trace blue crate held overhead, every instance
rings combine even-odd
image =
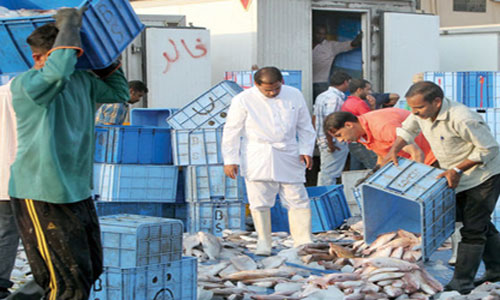
[[[102,163],[141,164],[172,164],[171,132],[168,128],[154,127],[128,126],[96,126],[95,133],[95,154],[94,161]]]
[[[104,201],[143,202],[165,202],[174,203],[177,199],[178,176],[179,172],[178,167],[167,165],[142,165],[120,164],[106,164],[94,163],[94,194],[99,195],[99,200]]]
[[[185,197],[187,202],[209,202],[215,200],[238,201],[242,200],[244,196],[244,183],[242,177],[238,176],[236,180],[227,177],[224,173],[224,165],[205,165],[203,166],[189,166],[185,168],[186,172]]]
[[[182,247],[183,223],[179,220],[147,216],[124,214],[100,217],[99,219],[103,252],[103,265],[108,267],[127,268],[150,265],[161,264],[181,259],[182,251]]]
[[[220,237],[224,229],[239,230],[245,230],[245,203],[242,201],[230,201],[194,202],[187,203],[188,208],[187,231],[193,233],[200,231],[208,232]]]
[[[166,120],[173,129],[184,129],[217,128],[225,123],[228,109],[231,103],[232,98],[243,90],[242,88],[232,81],[222,81],[200,96],[182,108]]]
[[[250,88],[254,86],[254,79],[253,77],[256,71],[229,71],[224,73],[224,79],[236,82],[238,85],[244,89]],[[297,70],[281,70],[283,78],[284,84],[294,87],[300,90],[302,86],[302,82],[301,71]]]
[[[344,193],[342,185],[334,185],[328,186],[307,187],[306,189],[311,202],[312,226],[312,232],[314,233],[323,232],[337,228],[345,222],[351,215]],[[289,232],[288,211],[281,203],[278,195],[275,206],[271,209],[272,227],[272,231],[275,232],[284,231]]]
[[[67,0],[63,1],[57,0],[32,1],[26,0],[0,0],[0,5],[12,10],[25,9],[56,9],[62,7],[78,7],[87,6],[88,8],[83,17],[81,30],[82,46],[85,52],[78,60],[77,69],[98,69],[108,67],[141,31],[144,27],[127,0]],[[35,28],[55,21],[50,15],[41,15],[39,16],[7,18],[0,19],[0,37],[2,44],[0,51],[0,58],[2,62],[0,73],[21,72],[28,70],[33,64],[30,48],[25,40]]]
[[[435,168],[406,159],[400,158],[398,167],[391,163],[379,170],[361,185],[363,200],[364,239],[367,243],[371,243],[381,234],[401,229],[420,234],[422,238],[422,253],[423,259],[427,259],[454,232],[455,226],[455,195],[454,190],[448,188],[446,178],[435,179],[443,170]]]
[[[183,257],[182,260],[151,266],[124,269],[108,267],[105,267],[103,273],[94,284],[91,290],[89,300],[165,300],[169,299],[182,300],[197,300],[197,262],[196,258],[190,257]]]
[[[120,214],[130,214],[146,216],[151,216],[165,218],[171,218],[180,220],[184,223],[186,222],[187,214],[187,207],[185,203],[160,203],[152,202],[154,203],[144,202],[118,202],[98,201],[94,202],[98,216],[104,216]]]
[[[197,165],[222,164],[223,160],[221,149],[223,127],[222,125],[215,129],[209,129],[205,128],[199,129],[180,129],[178,130],[172,129],[172,145],[173,161],[174,165],[182,166]]]
[[[178,111],[178,109],[172,108],[164,108],[160,109],[152,108],[135,108],[131,110],[130,117],[130,124],[133,126],[147,126],[158,127],[171,128],[166,120],[173,114]]]

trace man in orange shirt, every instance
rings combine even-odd
[[[360,116],[356,116],[349,112],[336,112],[329,115],[325,120],[324,128],[326,132],[341,142],[357,142],[363,144],[367,149],[371,150],[377,154],[377,165],[380,166],[384,157],[387,155],[397,137],[396,132],[396,128],[401,127],[404,120],[411,114],[409,111],[398,108],[387,108],[369,112]],[[420,134],[415,139],[415,143],[406,145],[397,155],[407,158],[430,165],[434,164],[436,160],[426,139]]]

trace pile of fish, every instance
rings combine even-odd
[[[27,9],[11,10],[3,6],[0,6],[0,18],[9,18],[22,17],[26,17],[42,15],[53,15],[58,11],[54,10],[32,9]]]

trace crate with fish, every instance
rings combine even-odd
[[[431,81],[440,86],[444,93],[444,96],[451,100],[464,103],[465,96],[464,98],[465,81],[464,83],[465,72],[425,72],[423,80],[427,81]]]
[[[131,268],[124,268],[104,267],[103,272],[94,284],[91,290],[89,300],[158,300],[162,299],[189,300],[197,300],[197,262],[196,258],[190,257],[182,257],[182,259],[161,264]]]
[[[254,75],[256,71],[227,71],[224,75],[224,79],[236,82],[238,85],[244,89],[250,88],[254,86]],[[281,70],[283,78],[284,84],[294,87],[301,90],[302,84],[302,72],[299,70]]]
[[[369,178],[361,185],[362,195],[362,213],[364,224],[364,236],[366,243],[372,243],[379,235],[401,229],[421,235],[422,241],[421,245],[423,258],[427,259],[453,232],[455,228],[455,190],[449,189],[445,178],[436,179],[436,176],[443,172],[443,170],[405,159],[400,157],[398,167],[391,163],[386,165]]]
[[[107,267],[128,268],[150,265],[161,264],[181,259],[182,249],[183,224],[181,220],[128,214],[120,214],[116,215],[104,216],[99,218],[103,251],[103,265]]]
[[[136,164],[172,164],[172,158],[171,135],[169,128],[155,127],[127,126],[96,126],[95,131],[95,154],[94,161],[101,163]]]
[[[122,164],[108,164],[94,163],[94,194],[98,196],[101,201],[143,202],[164,202],[173,203],[177,201],[177,194],[179,170],[177,166],[165,165],[144,165]]]
[[[238,176],[236,180],[227,177],[224,172],[224,165],[190,166],[186,167],[185,197],[187,202],[208,202],[216,200],[225,201],[241,201],[244,196],[244,182],[242,177]]]
[[[306,187],[310,202],[312,218],[312,232],[314,233],[323,232],[337,228],[345,222],[351,215],[344,193],[343,186],[341,185],[334,185],[330,186]],[[288,213],[287,209],[282,205],[278,195],[275,205],[271,210],[272,226],[272,232],[284,231],[289,232]]]
[[[26,39],[35,28],[55,21],[52,17],[56,12],[55,10],[62,7],[88,7],[83,16],[82,26],[80,31],[84,53],[78,60],[76,67],[80,69],[101,69],[109,66],[143,29],[144,25],[140,21],[128,1],[124,0],[73,0],[59,1],[53,0],[41,1],[17,0],[19,1],[0,0],[0,4],[3,8],[0,18],[0,38],[2,42],[2,50],[0,54],[1,65],[0,73],[21,72],[25,71],[33,66],[33,60]]]
[[[187,207],[185,203],[178,203],[134,202],[118,202],[98,201],[94,202],[98,216],[104,216],[120,214],[129,214],[167,218],[171,218],[180,220],[184,222],[186,221],[187,213]]]
[[[227,111],[231,103],[232,98],[243,90],[240,86],[233,82],[225,80],[219,83],[203,94],[182,108],[166,120],[172,128],[177,130],[182,129],[201,129],[203,128],[214,129],[224,125],[227,115]]]
[[[188,202],[187,232],[191,233],[201,231],[207,232],[217,236],[221,236],[224,229],[239,230],[245,230],[245,204],[242,200],[234,199],[236,200],[229,199],[225,201],[197,202]]]
[[[220,127],[212,129],[207,128],[193,129],[186,129],[172,130],[172,143],[173,163],[178,166],[199,165],[204,165],[223,164],[223,160],[222,156],[221,147],[223,128],[223,124]]]
[[[167,119],[176,112],[178,111],[178,109],[172,108],[163,108],[159,109],[155,108],[133,108],[130,113],[130,124],[133,126],[139,126],[158,127],[171,128],[170,124],[168,124]]]

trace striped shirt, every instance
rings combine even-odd
[[[313,112],[315,116],[315,125],[317,138],[317,142],[318,146],[326,146],[327,142],[323,127],[324,119],[330,114],[334,112],[340,111],[345,99],[345,94],[341,91],[334,87],[330,86],[327,91],[324,92],[317,96]]]

